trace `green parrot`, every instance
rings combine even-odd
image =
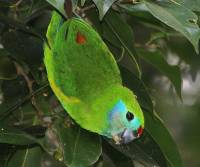
[[[44,61],[50,86],[64,108],[73,119],[83,128],[88,130],[113,139],[118,144],[123,143],[127,143],[141,136],[144,128],[144,119],[142,111],[138,103],[135,95],[127,88],[122,85],[122,81],[119,69],[115,60],[112,54],[99,35],[88,23],[81,19],[75,18],[70,18],[66,22],[58,12],[53,12],[51,21],[48,27],[47,33],[48,45],[45,43],[44,50]]]

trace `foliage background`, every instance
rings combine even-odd
[[[145,132],[142,138],[127,145],[115,146],[113,142],[82,129],[71,120],[61,106],[49,87],[43,62],[43,44],[46,40],[45,33],[51,17],[51,11],[56,9],[67,18],[64,8],[64,0],[0,0],[0,131],[0,166],[32,167],[58,167],[68,166],[75,167],[84,167],[88,166],[97,167],[121,167],[146,166],[174,167],[189,166],[196,167],[200,166],[199,153],[200,138],[199,133],[199,94],[200,88],[199,83],[200,79],[199,70],[199,43],[200,33],[199,24],[200,0],[143,0],[139,1],[121,0],[72,0],[74,13],[77,17],[81,17],[92,24],[112,51],[120,67],[124,84],[134,91],[145,114]]]

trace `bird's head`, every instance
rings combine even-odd
[[[139,105],[136,99],[130,100],[132,101],[122,100],[121,99],[116,102],[113,107],[109,113],[109,119],[110,133],[116,144],[125,144],[130,142],[133,140],[138,138],[142,135],[144,127],[144,119],[143,114]]]

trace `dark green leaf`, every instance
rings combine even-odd
[[[12,145],[6,144],[0,144],[0,163],[2,167],[6,166],[6,165],[10,158],[13,154],[15,151],[14,147]]]
[[[167,160],[168,166],[173,167],[182,167],[182,162],[181,157],[176,144],[167,129],[164,125],[162,121],[157,117],[153,117],[148,113],[146,112],[144,113],[145,117],[145,128],[152,137],[157,144],[158,144],[164,155],[166,160]]]
[[[36,143],[36,139],[33,137],[29,135],[22,131],[12,128],[10,128],[0,125],[0,143],[12,144],[17,145],[28,145]]]
[[[16,152],[12,157],[8,163],[7,167],[15,167],[13,166],[20,167],[41,167],[41,159],[42,151],[40,147],[35,147],[33,148],[29,148],[21,150],[16,151]]]
[[[138,62],[138,57],[136,51],[134,47],[134,37],[133,32],[130,26],[124,21],[120,15],[115,12],[111,11],[106,15],[105,19],[104,17],[107,26],[106,27],[106,31],[104,31],[104,38],[116,46],[122,46],[128,54],[130,57],[132,61],[136,66],[136,68],[139,76],[140,78],[141,74],[140,68]],[[119,25],[123,25],[124,26],[119,26]]]
[[[143,20],[148,21],[152,21],[153,17],[148,11],[148,10],[145,5],[144,3],[140,3],[132,5],[128,4],[118,4],[119,8],[120,6],[121,11],[122,11],[133,16],[137,17],[141,20],[145,19]]]
[[[142,137],[136,141],[134,141],[126,145],[123,145],[119,146],[115,144],[110,142],[110,143],[115,149],[119,151],[126,156],[139,163],[145,167],[154,166],[159,166],[166,167],[166,161],[159,147],[153,140],[149,135],[144,133]],[[115,150],[114,152],[116,152]]]
[[[62,163],[60,162],[55,160],[54,158],[43,151],[40,147],[36,146],[37,147],[26,147],[28,148],[20,147],[15,147],[14,149],[16,152],[12,155],[8,161],[8,162],[7,166],[10,167],[15,167],[13,166],[20,167],[67,167]]]
[[[177,93],[180,98],[181,99],[182,99],[181,92],[182,80],[180,70],[178,66],[173,66],[169,65],[161,54],[162,53],[156,52],[150,52],[140,49],[138,52],[139,56],[147,62],[156,68],[166,76],[167,76],[174,86]]]
[[[176,2],[187,8],[191,9],[191,10],[200,12],[200,1],[198,0],[176,0]]]
[[[43,53],[43,41],[42,41],[35,37],[21,32],[19,31],[11,31],[13,32],[8,32],[4,33],[2,40],[2,42],[5,48],[10,54],[11,57],[15,60],[20,63],[26,63],[28,66],[30,71],[35,78],[38,83],[42,81],[41,80],[38,76],[40,72],[39,69],[39,68],[42,63]]]
[[[25,62],[32,67],[37,66],[42,62],[43,52],[43,41],[39,40],[39,39],[19,31],[14,31],[10,32],[4,33],[2,41],[3,45],[7,51],[11,54],[12,58],[19,61],[23,61]]]
[[[45,0],[52,5],[54,7],[61,13],[63,14],[63,16],[67,17],[64,9],[64,0]]]
[[[56,8],[61,14],[67,18],[66,12],[65,12],[64,8],[64,4],[65,0],[46,0],[46,1]],[[75,11],[75,9],[77,6],[78,0],[72,0],[73,11],[74,9]]]
[[[95,29],[99,34],[100,35],[104,34],[101,32],[103,32],[103,28],[102,23],[98,18],[97,20],[98,14],[98,12],[96,8],[92,8],[94,9],[88,10],[87,9],[86,14],[88,18],[92,23],[93,28],[95,28]]]
[[[110,8],[112,5],[116,0],[93,0],[93,1],[96,5],[99,11],[99,16],[100,20],[102,20],[104,16]]]
[[[44,153],[41,158],[41,167],[66,167],[67,166],[63,163],[56,160],[50,155],[46,153]],[[47,165],[48,163],[48,166]]]
[[[2,112],[0,116],[1,116],[1,125],[0,127],[2,130],[0,134],[1,138],[0,143],[5,143],[10,144],[21,145],[38,144],[42,146],[44,150],[45,148],[43,144],[40,140],[44,135],[44,133],[46,129],[44,127],[37,125],[41,122],[39,122],[39,117],[38,112],[34,106],[32,104],[30,100],[31,97],[25,101],[19,97],[18,96],[17,99],[19,98],[19,100],[17,100],[16,99],[17,94],[21,92],[15,92],[14,99],[8,98],[10,93],[13,93],[12,90],[15,91],[11,88],[11,92],[6,92],[4,88],[3,90],[5,93],[6,97],[5,98],[6,100],[0,105],[0,109]],[[40,112],[42,112],[44,120],[46,115],[44,114],[48,113],[49,114],[51,110],[49,109],[50,107],[49,103],[45,100],[48,100],[43,95],[37,96],[35,94],[35,101],[34,103],[36,107],[40,109]],[[14,126],[18,126],[17,130]]]
[[[61,121],[57,121],[59,122],[56,122],[53,128],[58,137],[60,145],[64,163],[69,166],[74,167],[83,167],[88,166],[96,162],[101,154],[101,141],[99,136],[93,133],[84,130],[77,126],[73,125],[69,126],[71,127],[66,127],[68,126],[65,122]]]
[[[109,160],[114,166],[119,167],[134,167],[132,159],[126,156],[117,150],[115,149],[109,144],[104,140],[103,141],[103,156],[104,162]]]
[[[35,116],[38,114],[38,110],[33,106],[32,102],[32,98],[34,95],[35,102],[34,102],[37,107],[43,116],[46,116],[46,114],[50,115],[54,109],[55,108],[55,104],[50,104],[50,100],[47,96],[49,92],[48,93],[47,85],[42,86],[33,92],[32,94],[28,95],[28,92],[25,81],[20,79],[20,76],[16,79],[11,81],[4,81],[2,87],[2,91],[3,95],[2,104],[0,104],[0,119],[5,125],[9,124],[10,126],[14,125],[27,126],[32,126],[35,119],[36,122],[33,124],[36,125],[37,120]],[[46,94],[45,95],[44,97],[42,93]],[[52,103],[54,103],[53,100]]]
[[[26,21],[26,22],[29,26],[34,28],[35,30],[36,31],[42,35],[44,38],[46,35],[47,27],[48,27],[52,14],[50,11],[45,11],[45,10],[42,12],[37,12],[37,10],[35,14],[34,12]]]
[[[172,1],[163,0],[165,1],[160,1],[156,3],[152,3],[147,1],[144,1],[145,4],[151,14],[155,17],[169,26],[173,28],[183,34],[193,45],[197,53],[199,52],[199,46],[200,30],[198,25],[197,24],[198,17],[190,10]]]
[[[103,155],[103,159],[98,165],[101,167],[116,167],[113,162],[108,155],[104,154]],[[96,167],[96,166],[95,165],[95,167]]]
[[[17,109],[14,107],[19,103],[21,104],[22,100],[24,102],[22,99],[28,94],[28,89],[25,80],[21,77],[17,77],[16,79],[12,80],[4,80],[2,83],[2,94],[3,96],[2,101],[0,105],[0,117],[2,120],[2,115],[6,114],[9,109],[13,108]]]
[[[36,37],[42,41],[42,42],[45,41],[45,37],[44,37],[32,28],[26,25],[22,22],[16,20],[10,17],[9,17],[2,13],[0,13],[0,22],[4,24],[9,26],[10,27],[14,28],[14,29],[22,31],[30,35],[30,34],[35,37]]]
[[[0,52],[0,79],[4,79],[8,80],[13,79],[17,77],[17,72],[14,64],[10,59],[8,56],[9,55],[5,50],[1,49]]]

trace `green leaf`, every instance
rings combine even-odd
[[[176,2],[187,8],[188,8],[194,11],[200,12],[200,1],[198,0],[176,0]]]
[[[149,113],[145,112],[144,111],[145,121],[145,128],[155,141],[160,147],[168,163],[168,166],[173,167],[182,167],[182,162],[181,157],[176,144],[167,129],[162,122],[161,119],[156,118],[151,116]]]
[[[126,156],[119,151],[115,149],[109,144],[104,140],[103,141],[103,159],[105,163],[106,160],[111,162],[114,166],[119,167],[134,167],[132,159]]]
[[[45,0],[58,10],[61,14],[67,18],[67,17],[66,13],[64,9],[64,4],[65,0]],[[73,12],[75,10],[77,6],[78,0],[71,0],[72,2]]]
[[[0,105],[0,111],[2,111],[1,115],[0,134],[0,143],[12,144],[17,145],[23,145],[38,144],[45,150],[47,149],[46,148],[41,140],[44,135],[46,128],[43,127],[37,124],[41,123],[39,121],[38,115],[36,115],[38,111],[34,107],[30,98],[25,98],[26,100],[25,101],[20,97],[16,94],[20,93],[20,91],[13,94],[9,94],[14,92],[16,90],[12,90],[9,86],[11,92],[4,91],[7,100]],[[38,96],[37,97],[35,92],[34,100],[35,98],[34,104],[39,108],[43,115],[44,120],[45,120],[47,111],[46,110],[51,113],[50,107],[50,103],[46,102],[46,98],[42,95]],[[14,96],[14,98],[12,99],[7,97]],[[18,128],[17,128],[13,126],[18,126]],[[14,105],[12,104],[13,102],[14,100]],[[16,86],[15,84],[12,86]],[[18,86],[17,89],[19,89]]]
[[[61,148],[60,147],[63,156],[63,160],[66,165],[72,167],[83,167],[91,165],[96,162],[101,154],[101,141],[99,136],[95,134],[82,129],[79,127],[75,125],[68,126],[66,123],[61,120],[60,120],[55,123],[55,124],[53,128],[58,137]]]
[[[12,123],[7,120],[11,118],[13,121],[13,119],[17,122],[16,118],[10,117],[6,117],[10,114],[10,110],[15,109],[15,111],[18,107],[22,106],[20,105],[16,108],[17,105],[25,102],[25,98],[23,101],[23,99],[28,93],[28,89],[25,80],[21,77],[17,77],[16,79],[12,80],[3,80],[1,87],[2,89],[2,96],[3,94],[2,100],[0,106],[0,120],[5,119],[3,118],[7,119],[4,121],[7,121],[6,124],[10,124],[10,122],[12,126],[13,122]],[[15,112],[15,114],[19,113],[21,119],[21,111],[17,112]],[[27,111],[30,111],[30,107],[29,110]]]
[[[66,0],[45,0],[52,5],[54,7],[67,18],[67,16],[64,9],[64,1]]]
[[[0,125],[0,143],[12,144],[17,145],[28,145],[36,143],[36,139],[33,137],[24,132],[14,128],[10,128]]]
[[[95,30],[99,33],[100,36],[102,36],[103,31],[102,20],[101,22],[98,18],[97,20],[98,16],[98,13],[96,8],[92,8],[92,9],[85,11],[86,14],[88,18],[92,24],[91,24]]]
[[[127,4],[118,4],[118,7],[119,5],[121,11],[129,14],[133,16],[137,17],[141,20],[145,19],[145,21],[153,21],[151,20],[155,18],[149,13],[149,12],[147,8],[144,3],[138,3],[133,5]]]
[[[141,49],[137,51],[140,57],[157,69],[166,76],[167,76],[174,86],[178,96],[179,96],[180,99],[182,99],[181,92],[182,80],[180,70],[178,66],[175,66],[169,65],[161,54],[162,53],[156,52],[149,52]]]
[[[110,158],[110,157],[105,154],[103,154],[103,161],[101,161],[98,165],[101,167],[116,167],[113,162]],[[95,165],[95,167],[96,167],[96,166]]]
[[[37,147],[31,147],[23,148],[17,147],[13,149],[15,152],[10,158],[6,166],[9,167],[46,167],[67,167],[61,162],[57,161],[50,155],[44,152],[40,147],[36,146]]]
[[[14,150],[13,145],[4,144],[0,144],[0,149],[1,147],[0,152],[0,163],[2,167],[6,166],[6,165],[10,158],[13,154],[15,152],[15,148]]]
[[[11,27],[16,30],[19,30],[26,33],[30,35],[30,34],[35,37],[36,37],[42,41],[42,42],[45,41],[46,38],[32,28],[22,22],[18,21],[17,20],[7,16],[5,14],[1,13],[0,14],[0,22],[6,25],[10,25],[8,26]]]
[[[35,147],[33,148],[25,149],[21,150],[17,150],[16,152],[9,161],[7,167],[15,167],[13,166],[20,167],[40,167],[41,165],[41,159],[42,151],[40,147]]]
[[[31,67],[39,66],[42,60],[43,54],[43,41],[42,41],[35,37],[21,32],[19,31],[14,31],[10,32],[7,32],[3,34],[2,41],[4,48],[9,52],[11,57],[16,60],[25,62]]]
[[[93,0],[93,1],[97,7],[99,11],[99,16],[100,20],[102,20],[104,16],[110,8],[112,5],[116,0]]]
[[[106,31],[104,28],[104,33],[103,37],[110,42],[115,46],[120,47],[122,46],[128,54],[130,57],[134,65],[135,63],[136,67],[138,74],[139,78],[141,75],[141,73],[140,68],[138,62],[138,56],[136,51],[134,47],[134,36],[133,32],[131,28],[123,19],[119,14],[113,11],[110,11],[106,16],[104,19],[106,23]],[[123,25],[124,26],[119,26],[119,25]]]
[[[41,167],[66,167],[66,165],[62,162],[57,161],[54,157],[46,153],[45,152],[42,156],[41,163],[42,164]],[[49,166],[46,165],[47,163],[48,165]]]
[[[108,142],[116,149],[114,152],[120,151],[122,154],[141,164],[141,165],[146,167],[153,166],[159,166],[166,167],[166,161],[164,156],[158,145],[152,138],[149,134],[144,132],[141,138],[126,145],[119,146],[111,142]]]
[[[19,31],[10,31],[12,32],[7,32],[3,34],[2,41],[4,48],[10,53],[10,57],[11,57],[19,63],[21,64],[26,63],[26,65],[28,65],[30,71],[38,83],[42,81],[41,80],[38,76],[40,72],[39,67],[41,64],[43,56],[43,41],[42,41],[35,37]]]
[[[159,20],[176,30],[183,34],[193,45],[197,53],[199,52],[199,45],[200,31],[199,27],[197,23],[198,18],[196,14],[195,14],[190,10],[172,1],[168,1],[164,0],[165,1],[160,1],[156,3],[145,1],[144,2],[150,13]]]
[[[8,56],[9,55],[5,50],[1,49],[0,50],[0,79],[8,80],[15,79],[17,76],[17,72],[14,64],[10,59]]]

